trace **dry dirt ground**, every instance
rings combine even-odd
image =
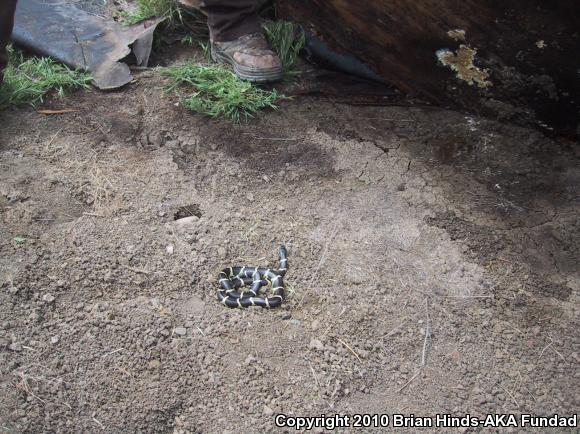
[[[538,132],[444,110],[404,107],[357,107],[311,98],[297,98],[242,125],[189,114],[161,90],[159,75],[146,70],[130,87],[115,93],[78,92],[50,105],[78,110],[64,115],[46,117],[29,108],[0,114],[0,432],[67,432],[259,433],[275,431],[274,414],[300,415],[378,413],[481,415],[491,413],[575,414],[579,408],[579,199],[580,173],[576,143],[546,138]],[[280,310],[229,310],[215,300],[218,270],[233,264],[276,265],[276,248],[283,242],[289,248],[288,299]]]

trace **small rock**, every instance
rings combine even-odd
[[[177,327],[174,329],[174,333],[179,336],[185,336],[187,332],[187,329],[184,327]]]
[[[58,343],[60,339],[59,336],[52,336],[50,340],[51,344],[56,344]]]
[[[106,282],[111,282],[115,279],[113,279],[113,274],[111,270],[107,270],[104,275],[103,277],[103,281]]]
[[[189,216],[177,220],[176,219],[174,223],[178,226],[186,226],[191,225],[199,221],[199,218],[196,216]]]
[[[225,258],[227,254],[227,250],[222,246],[220,246],[217,250],[218,254],[220,258]]]
[[[284,320],[289,320],[292,316],[290,312],[288,311],[282,311],[280,314],[281,319]]]
[[[273,415],[274,411],[269,407],[270,406],[264,405],[263,412],[264,415],[269,416]]]
[[[51,303],[55,301],[55,297],[52,294],[48,293],[43,295],[42,300],[47,303]]]
[[[278,211],[285,211],[285,209],[282,205],[278,204],[276,208],[277,208]]]
[[[12,342],[8,347],[9,349],[13,351],[18,352],[22,351],[22,345],[16,342]]]
[[[159,367],[160,365],[160,361],[155,359],[148,362],[148,368],[151,369],[155,369]]]
[[[474,402],[479,405],[482,405],[487,403],[487,400],[485,396],[481,395],[474,397]]]
[[[291,181],[294,181],[300,178],[300,175],[298,173],[294,172],[290,172],[288,175],[288,179]]]
[[[312,330],[318,330],[320,327],[320,321],[316,319],[313,322],[312,320],[311,326]]]
[[[174,246],[171,244],[170,244],[166,246],[166,252],[170,255],[172,255],[174,252]]]
[[[250,355],[245,359],[245,362],[243,362],[247,365],[253,364],[253,363],[257,362],[257,359],[254,357]]]
[[[324,346],[320,340],[316,339],[313,338],[310,342],[309,347],[311,348],[319,351],[323,351],[324,350]]]
[[[160,131],[156,131],[154,132],[149,134],[148,136],[148,140],[150,144],[156,147],[162,147],[165,141],[165,136],[164,132]]]

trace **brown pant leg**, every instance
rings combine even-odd
[[[257,13],[258,5],[258,0],[202,0],[200,6],[201,10],[207,15],[211,41],[220,42],[233,40],[244,35],[260,31]]]
[[[7,63],[7,54],[5,48],[9,41],[13,26],[14,14],[16,6],[16,0],[1,0],[3,5],[0,5],[0,85],[3,80],[3,71]]]

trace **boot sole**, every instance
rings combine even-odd
[[[283,71],[281,67],[277,67],[265,69],[257,69],[240,65],[231,58],[231,57],[212,49],[210,54],[215,63],[227,64],[232,66],[235,74],[241,79],[256,83],[266,83],[280,81],[283,77]]]

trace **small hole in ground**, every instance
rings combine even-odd
[[[178,209],[174,214],[174,220],[177,220],[188,217],[193,216],[200,218],[203,214],[198,204],[190,204],[192,205],[183,206]]]

